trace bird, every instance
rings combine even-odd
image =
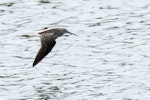
[[[75,34],[70,32],[65,28],[52,28],[54,29],[49,29],[38,33],[40,36],[41,43],[41,47],[38,52],[35,58],[33,63],[33,67],[39,63],[47,54],[48,56],[48,52],[49,54],[53,48],[54,47],[56,43],[56,39],[61,36],[65,34],[65,33],[69,33],[73,35],[77,35]]]

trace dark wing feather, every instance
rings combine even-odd
[[[56,41],[52,38],[51,37],[46,35],[42,35],[41,40],[41,47],[34,61],[33,66],[33,67],[41,61],[52,49],[56,43]]]

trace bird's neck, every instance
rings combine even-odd
[[[60,33],[55,33],[53,36],[54,39],[56,39],[64,34]]]

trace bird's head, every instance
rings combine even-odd
[[[66,33],[72,33],[70,32],[65,28],[62,28],[60,29],[61,33],[65,34]]]
[[[66,28],[62,28],[60,29],[63,34],[68,33],[72,35],[76,35],[76,34],[69,32]]]
[[[69,32],[67,29],[63,28],[54,28],[56,29],[51,29],[51,33],[54,33],[52,37],[55,39],[63,35],[66,36],[67,36],[69,35],[65,33],[68,33],[73,35],[77,35],[76,34]]]

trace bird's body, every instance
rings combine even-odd
[[[66,29],[62,28],[53,28],[55,29],[51,29],[38,33],[40,35],[41,41],[41,47],[34,61],[33,66],[34,66],[40,62],[52,49],[55,45],[56,43],[55,39],[56,39],[61,36],[65,33],[69,33],[74,34],[70,32]]]

